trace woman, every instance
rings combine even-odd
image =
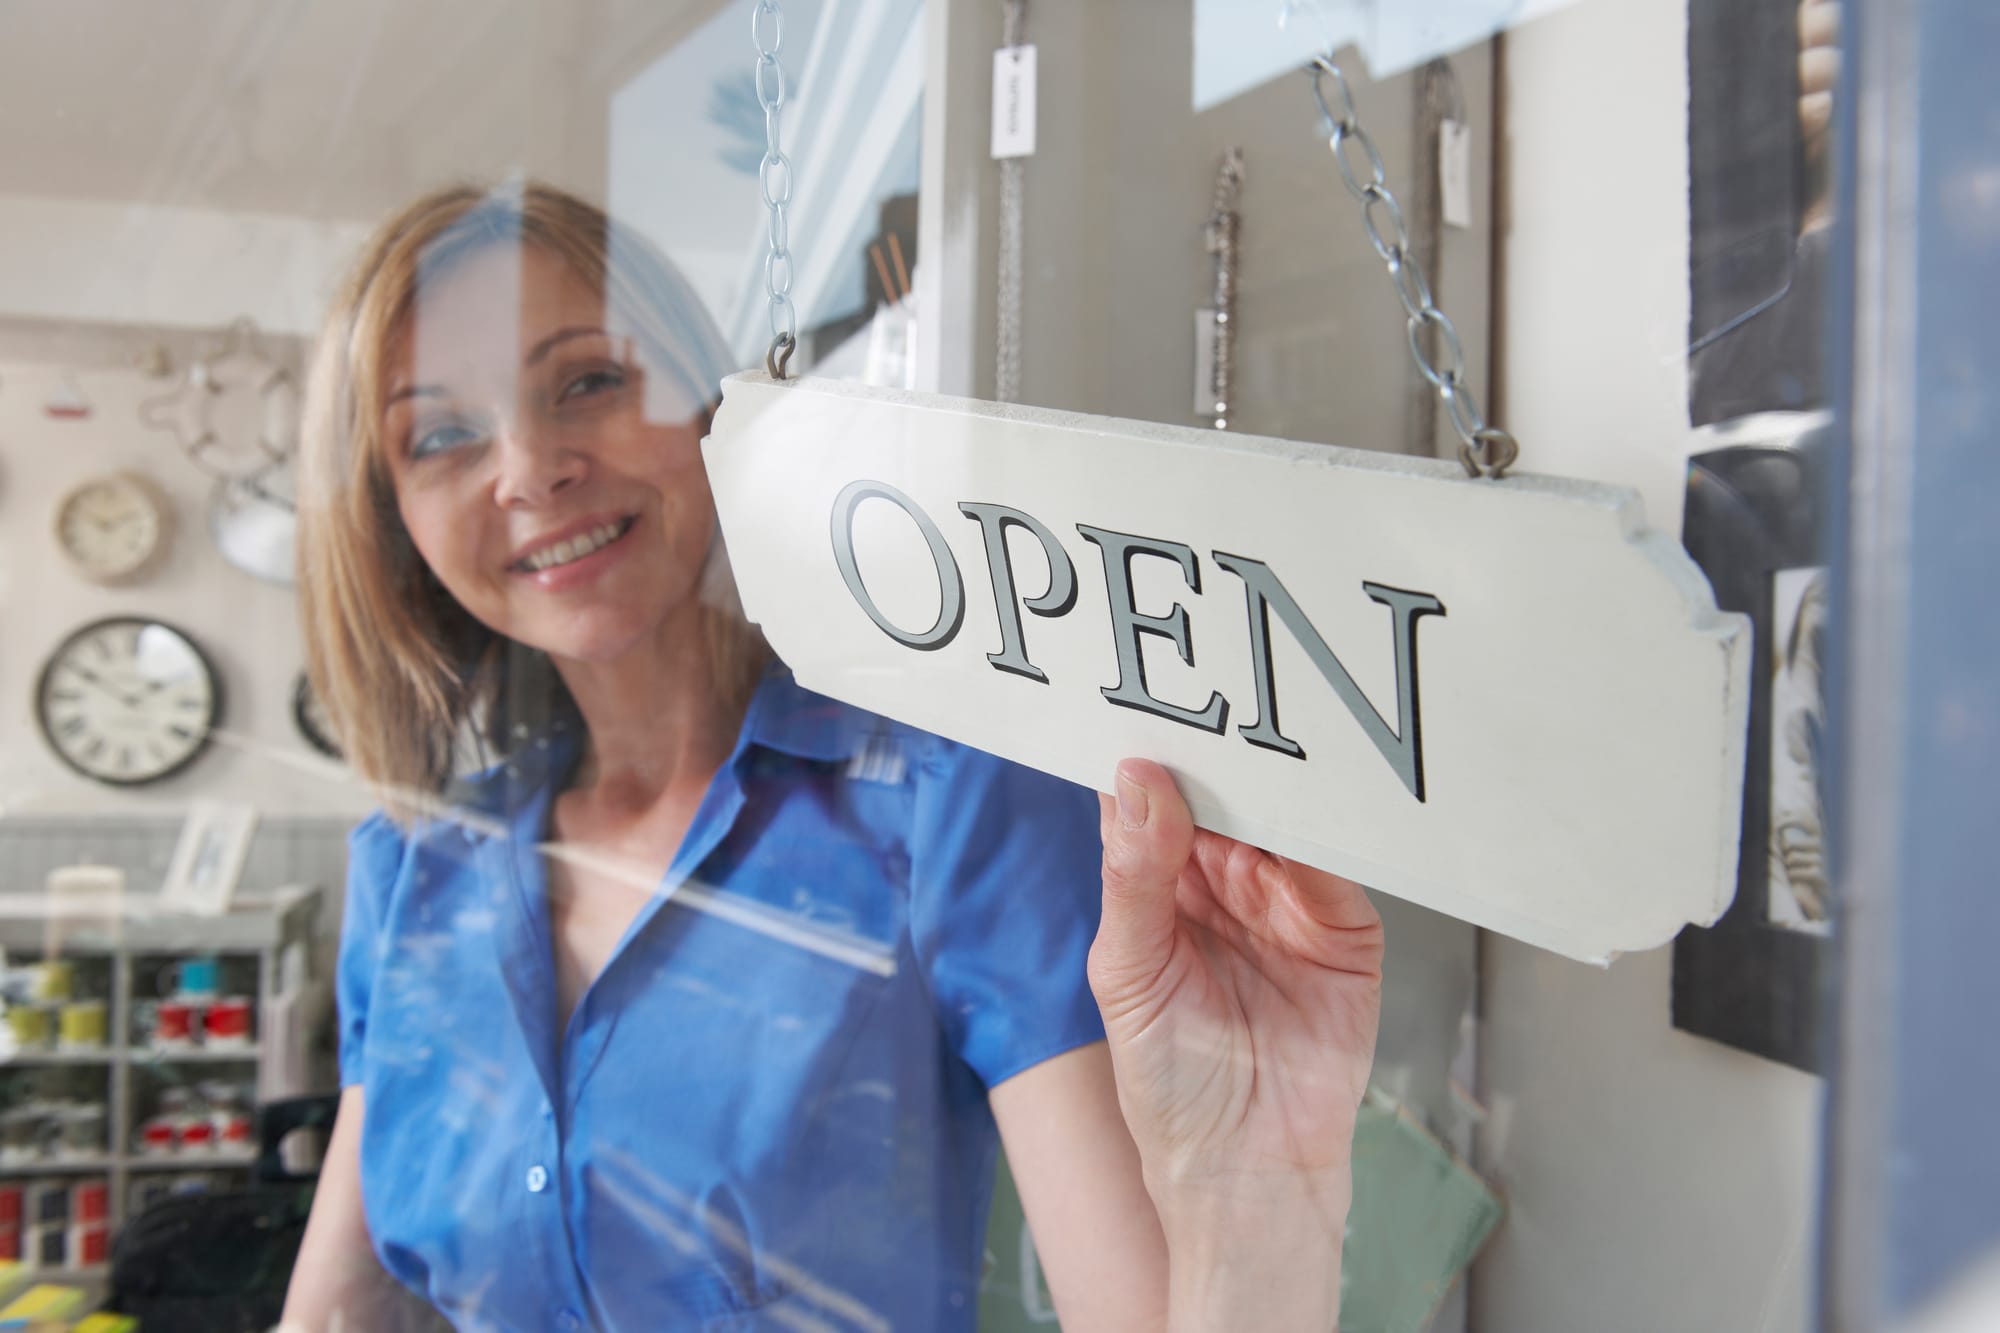
[[[997,1126],[1065,1328],[1078,1330],[1331,1324],[1353,1118],[1373,1046],[1380,926],[1354,886],[1194,830],[1171,782],[1155,765],[1128,762],[1096,815],[1076,788],[810,694],[794,684],[735,609],[698,447],[727,357],[709,320],[666,261],[588,204],[539,186],[488,193],[454,188],[418,201],[379,231],[334,303],[309,391],[300,559],[311,670],[358,771],[385,793],[388,810],[355,830],[340,958],[342,1108],[285,1313],[299,1329],[389,1327],[394,1277],[466,1328],[971,1328]],[[454,785],[467,731],[482,734],[483,773]]]

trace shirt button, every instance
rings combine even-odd
[[[582,1322],[576,1313],[567,1309],[558,1312],[557,1324],[562,1333],[578,1333],[582,1328]]]
[[[530,1167],[526,1177],[526,1185],[530,1192],[539,1193],[545,1191],[549,1183],[548,1173],[544,1166],[537,1164]]]

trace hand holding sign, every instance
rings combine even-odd
[[[1104,918],[1090,957],[1089,977],[1107,1028],[1121,1104],[1172,1252],[1175,1312],[1228,1308],[1240,1319],[1251,1300],[1263,1327],[1330,1327],[1338,1303],[1340,1246],[1351,1192],[1351,1151],[1356,1116],[1372,1062],[1379,1015],[1384,932],[1374,908],[1354,883],[1195,826],[1168,772],[1150,761],[1126,760],[1118,766],[1117,797],[1103,796]]]

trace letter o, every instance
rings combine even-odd
[[[900,490],[879,481],[859,480],[848,484],[835,499],[831,515],[831,533],[836,563],[851,594],[875,624],[899,644],[921,651],[935,651],[952,641],[962,625],[965,606],[964,590],[958,565],[940,530],[920,507]],[[899,507],[915,521],[930,551],[939,582],[940,606],[937,620],[929,629],[914,634],[889,622],[866,590],[855,559],[852,537],[853,516],[860,503],[871,498],[886,499]]]

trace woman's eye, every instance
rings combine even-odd
[[[556,397],[559,402],[609,391],[622,387],[627,381],[627,374],[622,368],[606,367],[586,371],[573,377],[564,384]]]
[[[478,432],[461,423],[449,423],[424,429],[412,435],[410,455],[414,460],[434,455],[474,441],[478,438]]]

